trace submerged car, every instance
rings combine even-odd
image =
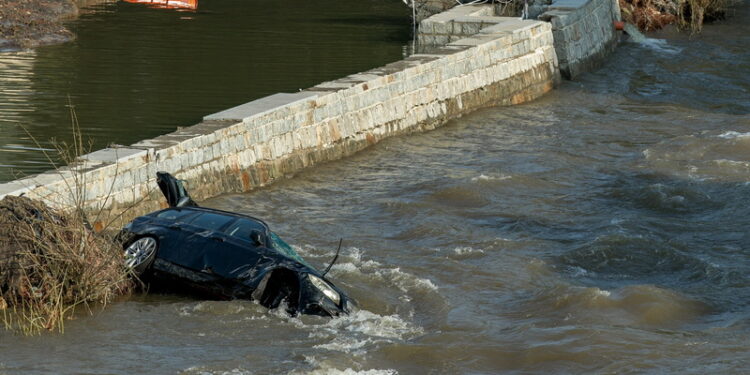
[[[306,262],[263,221],[254,217],[198,206],[190,197],[180,181],[167,173],[158,172],[157,182],[170,207],[137,218],[124,227],[119,237],[123,244],[126,264],[135,274],[153,285],[168,285],[221,299],[252,299],[269,308],[275,308],[285,301],[289,312],[333,317],[349,313],[353,302],[320,272]]]

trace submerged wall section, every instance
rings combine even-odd
[[[248,191],[318,163],[338,159],[363,149],[386,137],[435,128],[450,119],[484,106],[515,104],[534,99],[551,90],[560,80],[550,24],[544,22],[515,20],[507,23],[502,22],[473,36],[455,41],[428,54],[417,54],[398,62],[316,86],[300,92],[276,94],[205,117],[199,124],[125,147],[100,150],[83,156],[75,166],[0,185],[0,196],[21,194],[42,199],[57,207],[70,207],[77,200],[90,212],[103,212],[97,221],[98,226],[125,212],[121,219],[126,220],[165,205],[155,182],[155,172],[164,170],[185,180],[193,198],[200,200],[226,193]]]

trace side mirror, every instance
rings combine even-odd
[[[265,237],[260,231],[254,230],[250,233],[250,238],[252,243],[256,246],[265,246]]]

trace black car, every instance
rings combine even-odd
[[[285,300],[288,312],[327,316],[336,316],[349,313],[353,302],[321,273],[307,263],[262,220],[249,216],[214,209],[198,207],[190,198],[180,181],[167,173],[158,172],[157,182],[171,207],[136,218],[123,229],[119,236],[123,244],[126,264],[137,275],[152,285],[171,285],[223,299],[252,299],[269,308],[276,308]]]

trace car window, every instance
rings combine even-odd
[[[259,222],[249,219],[241,218],[236,221],[229,226],[225,231],[226,234],[233,237],[248,241],[250,240],[250,235],[254,230],[265,234],[266,230],[265,226]]]
[[[178,221],[183,221],[188,216],[195,213],[195,211],[187,210],[172,209],[166,210],[161,212],[156,215],[156,217],[167,220]]]
[[[212,213],[200,213],[196,218],[189,222],[189,224],[194,226],[211,230],[218,230],[231,221],[235,219],[235,217],[231,216]]]

